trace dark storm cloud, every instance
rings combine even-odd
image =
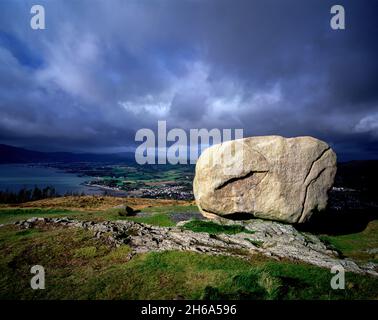
[[[47,30],[33,31],[29,25],[32,1],[17,1],[4,0],[0,5],[0,142],[50,149],[100,150],[121,148],[133,145],[135,131],[141,128],[156,129],[157,120],[167,120],[168,127],[197,128],[244,128],[246,135],[280,134],[285,136],[312,135],[331,143],[342,158],[377,158],[378,120],[378,44],[375,37],[378,32],[378,7],[375,1],[336,1],[346,7],[346,31],[335,31],[330,28],[330,8],[334,1],[242,1],[213,0],[169,1],[72,1],[40,1],[46,8]]]

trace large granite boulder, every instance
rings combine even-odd
[[[301,223],[307,221],[313,212],[325,209],[328,198],[328,190],[332,187],[336,170],[336,156],[332,149],[324,142],[311,137],[286,138],[278,136],[258,136],[230,141],[210,147],[202,153],[197,162],[193,188],[196,201],[203,215],[209,218],[215,218],[219,216],[227,218],[249,218],[254,217],[292,223]]]

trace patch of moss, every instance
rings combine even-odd
[[[257,247],[261,247],[262,246],[264,242],[262,241],[257,240],[253,240],[249,238],[245,238],[243,239],[249,242],[255,246]]]
[[[97,256],[98,255],[97,248],[94,246],[90,246],[86,247],[80,248],[74,251],[74,257],[79,258],[93,258]]]
[[[222,225],[211,221],[193,220],[184,225],[183,228],[184,229],[190,230],[196,232],[205,232],[211,234],[217,234],[221,233],[230,234],[234,234],[243,232],[246,233],[255,233],[252,231],[248,230],[244,227],[240,225]]]

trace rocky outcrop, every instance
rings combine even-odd
[[[230,141],[210,147],[203,152],[197,162],[193,187],[195,199],[201,211],[206,217],[213,218],[219,216],[230,218],[244,215],[248,219],[255,217],[291,223],[302,223],[309,219],[313,212],[325,209],[328,197],[327,192],[332,187],[336,170],[336,155],[326,143],[311,137],[284,138],[279,136],[260,136]]]
[[[154,251],[174,250],[191,251],[216,255],[225,255],[249,258],[255,254],[260,254],[277,259],[287,259],[299,261],[315,265],[320,267],[331,268],[336,265],[342,265],[346,271],[377,276],[375,264],[364,267],[359,266],[351,260],[339,258],[337,253],[325,245],[320,239],[313,235],[299,232],[292,226],[270,221],[256,219],[246,222],[226,220],[222,219],[222,223],[227,225],[240,224],[248,231],[235,234],[221,234],[213,235],[201,232],[194,232],[181,228],[187,222],[181,222],[175,227],[157,227],[129,221],[108,221],[104,222],[80,221],[67,218],[34,218],[14,223],[22,228],[28,228],[48,226],[73,227],[81,228],[93,231],[95,237],[103,239],[112,245],[119,246],[123,244],[129,245],[132,250],[131,259],[133,254]]]

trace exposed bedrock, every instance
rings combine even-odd
[[[336,171],[336,155],[327,143],[311,137],[286,138],[278,136],[260,136],[230,141],[210,147],[203,152],[197,162],[193,188],[196,201],[203,215],[209,218],[217,217],[250,219],[254,217],[291,223],[301,223],[307,221],[313,212],[324,210],[327,204],[329,190],[333,184]]]
[[[210,234],[203,232],[194,232],[183,228],[188,221],[182,221],[175,227],[157,227],[131,221],[106,221],[102,222],[86,221],[80,221],[68,218],[31,218],[14,223],[21,228],[67,227],[80,228],[92,231],[95,237],[104,240],[112,245],[119,246],[125,244],[129,245],[132,251],[129,256],[130,260],[135,253],[144,253],[152,251],[163,251],[170,250],[191,251],[213,255],[226,255],[249,259],[255,254],[259,254],[276,259],[287,259],[306,263],[329,269],[336,265],[342,265],[346,271],[377,276],[377,265],[373,263],[361,266],[349,259],[341,259],[336,251],[330,248],[314,235],[297,231],[292,225],[257,219],[249,221],[236,221],[220,218],[221,225],[236,225],[243,226],[245,231],[234,234]]]

